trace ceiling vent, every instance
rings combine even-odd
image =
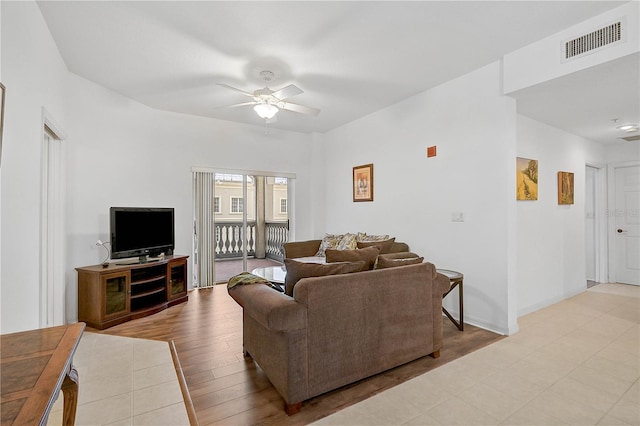
[[[635,136],[622,137],[623,140],[631,142],[632,141],[640,141],[640,135],[633,135]]]
[[[623,36],[623,19],[589,33],[565,42],[564,45],[564,60],[569,60],[594,51],[622,40]]]

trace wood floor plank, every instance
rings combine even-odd
[[[233,425],[253,424],[304,425],[322,418],[496,341],[504,337],[465,323],[465,331],[461,332],[445,318],[443,327],[444,343],[440,358],[436,359],[427,356],[372,377],[305,401],[300,413],[288,417],[284,412],[282,399],[260,368],[242,355],[242,308],[227,294],[226,285],[219,285],[209,289],[194,290],[189,293],[189,302],[172,307],[153,315],[124,323],[101,331],[87,328],[87,331],[122,336],[174,342],[176,350],[198,421],[200,425]]]

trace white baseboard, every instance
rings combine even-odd
[[[561,295],[547,299],[541,302],[519,309],[517,314],[518,318],[541,309],[565,300],[586,291],[586,287],[584,288],[578,289],[571,291],[565,293]]]

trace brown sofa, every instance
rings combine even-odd
[[[287,414],[298,412],[305,400],[427,355],[438,357],[442,342],[442,296],[449,288],[449,279],[436,273],[434,264],[424,263],[412,265],[345,274],[300,279],[291,297],[260,284],[237,286],[229,290],[229,294],[243,307],[243,342],[245,355],[251,357],[264,371],[271,382],[284,399]]]

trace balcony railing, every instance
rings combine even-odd
[[[215,254],[216,258],[220,259],[242,257],[243,253],[242,222],[219,221],[215,223],[215,233],[216,243]],[[247,222],[246,232],[248,244],[247,249],[247,256],[255,256],[255,235],[256,221]]]
[[[288,222],[265,222],[266,245],[265,250],[267,258],[273,259],[282,262],[284,259],[284,253],[282,245],[288,241],[289,231]]]
[[[219,259],[224,259],[241,258],[243,254],[242,222],[233,221],[219,221],[215,223],[215,235],[216,241],[215,256]],[[288,241],[288,226],[287,222],[265,222],[265,249],[266,257],[280,261],[284,259],[282,248],[282,244]],[[256,221],[247,222],[246,232],[247,238],[247,256],[254,257],[256,253]]]

